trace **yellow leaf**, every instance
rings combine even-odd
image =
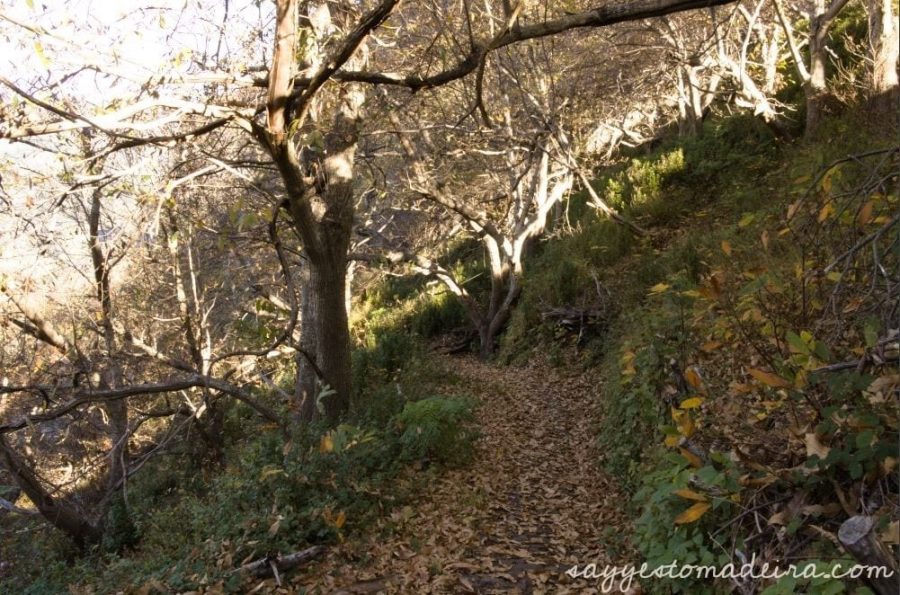
[[[830,217],[834,212],[834,207],[830,201],[824,205],[820,211],[817,220],[820,223],[822,223]]]
[[[658,294],[662,293],[666,291],[670,288],[670,285],[663,283],[659,283],[655,285],[650,289],[650,295]]]
[[[267,465],[261,473],[260,476],[260,480],[264,480],[269,477],[275,475],[287,475],[284,470],[273,465],[269,466]]]
[[[760,382],[770,387],[777,388],[788,388],[793,387],[791,383],[785,379],[775,374],[756,369],[749,369],[748,372],[751,376]]]
[[[45,52],[41,43],[36,41],[34,44],[34,50],[42,66],[46,68],[50,67],[50,61]]]
[[[762,243],[765,250],[768,251],[769,247],[769,232],[765,229],[761,234],[761,243]]]
[[[665,437],[664,444],[668,447],[673,447],[677,446],[680,441],[682,437],[679,435],[668,435]]]
[[[838,271],[832,271],[828,273],[827,273],[826,277],[829,281],[836,282],[840,281],[841,277],[842,277],[842,273]]]
[[[688,450],[684,448],[679,448],[680,454],[694,467],[699,469],[703,467],[703,463],[701,459],[696,455]]]
[[[705,495],[695,492],[689,489],[681,489],[674,492],[674,494],[686,499],[692,500],[700,502],[707,502],[707,499]]]
[[[676,427],[681,435],[690,438],[693,434],[695,430],[695,426],[689,413],[685,411],[681,411],[674,408],[673,407],[671,415],[676,424]]]
[[[325,453],[332,452],[334,447],[332,438],[330,434],[326,434],[322,436],[320,443],[320,452]]]
[[[709,503],[698,502],[698,503],[692,506],[677,516],[674,520],[675,524],[687,524],[695,522],[699,519],[708,511],[711,506]]]
[[[699,397],[694,397],[685,400],[680,403],[679,407],[684,410],[693,409],[699,407],[703,403],[703,399]]]
[[[268,535],[272,536],[276,535],[280,527],[281,515],[271,525],[268,530]]]
[[[732,254],[732,248],[729,242],[725,240],[724,239],[721,243],[721,248],[724,253],[728,256],[730,257]]]
[[[857,218],[857,222],[859,226],[864,226],[869,223],[872,219],[874,204],[873,200],[869,200],[861,209]]]
[[[334,522],[335,528],[340,529],[342,528],[346,521],[346,514],[342,509],[338,514]]]

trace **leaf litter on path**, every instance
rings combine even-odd
[[[574,565],[596,564],[599,569],[624,560],[612,558],[611,551],[621,551],[623,536],[629,533],[624,509],[627,499],[597,465],[596,430],[600,389],[586,374],[572,374],[537,360],[524,367],[496,367],[470,357],[452,359],[452,366],[468,391],[479,399],[478,419],[482,432],[475,459],[467,468],[441,472],[411,505],[392,512],[365,538],[336,546],[321,560],[293,578],[292,584],[311,593],[524,593],[600,593],[598,581],[571,578],[564,572]]]

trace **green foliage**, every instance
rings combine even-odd
[[[850,287],[864,277],[836,275],[798,286],[816,266],[822,267],[859,238],[861,203],[846,208],[828,202],[864,186],[866,166],[841,168],[819,183],[803,208],[804,225],[829,225],[802,250],[783,222],[788,207],[812,181],[812,173],[837,158],[888,144],[887,131],[873,130],[858,113],[824,121],[822,137],[841,138],[843,142],[784,145],[757,119],[747,116],[708,119],[700,137],[667,142],[655,150],[600,173],[594,185],[604,197],[653,233],[641,239],[587,211],[568,229],[545,241],[529,264],[523,296],[501,345],[506,361],[526,359],[533,351],[559,352],[560,336],[541,320],[541,312],[556,306],[590,304],[595,295],[595,277],[608,289],[616,304],[616,316],[606,334],[587,344],[582,357],[588,364],[599,361],[604,390],[598,444],[603,466],[636,493],[632,509],[635,519],[634,544],[651,566],[670,563],[719,564],[732,560],[718,543],[736,543],[745,552],[762,547],[744,548],[740,540],[754,530],[735,517],[756,498],[804,489],[810,502],[835,504],[834,481],[849,493],[852,486],[882,481],[896,454],[896,416],[885,411],[873,377],[847,372],[810,378],[811,371],[829,362],[854,359],[887,331],[880,320],[849,315],[860,303],[849,302],[842,338],[859,341],[855,352],[842,351],[825,334],[837,331],[832,320],[813,327],[840,278]],[[757,436],[762,443],[791,444],[769,465],[793,470],[766,492],[768,477],[729,450],[746,436]],[[693,581],[668,581],[643,586],[654,592],[721,592],[729,587]],[[679,396],[670,361],[682,372],[695,362],[704,375],[694,393]],[[695,503],[674,493],[689,486],[711,506],[690,522],[675,523]],[[807,442],[790,437],[791,412],[809,422]],[[773,386],[740,376],[770,361]],[[837,590],[839,583],[781,583],[777,589]],[[784,521],[785,543],[793,543],[809,519]],[[871,219],[887,220],[886,206],[894,199],[875,194]],[[687,438],[711,460],[693,459],[678,447]],[[806,554],[826,559],[837,554],[824,545],[805,549]],[[830,252],[824,247],[846,238],[849,245]],[[806,299],[806,317],[801,324],[796,312]],[[893,262],[886,248],[879,250],[879,258]],[[778,507],[759,514],[768,519]],[[825,405],[817,413],[809,403]],[[727,530],[710,538],[723,525]]]
[[[127,547],[133,546],[137,541],[139,536],[136,527],[131,518],[125,498],[120,494],[113,499],[105,520],[106,524],[102,545],[105,550],[117,552]]]
[[[669,178],[684,171],[685,167],[684,153],[680,147],[646,158],[632,160],[618,175],[608,178],[600,194],[611,207],[619,209],[631,209],[637,206],[660,200],[662,191]]]
[[[722,470],[709,466],[699,470],[690,469],[683,458],[657,451],[647,466],[634,500],[642,511],[634,523],[635,541],[642,556],[651,569],[677,561],[681,565],[722,566],[730,561],[729,556],[705,538],[732,512],[733,505],[723,498],[706,498],[710,508],[697,522],[676,525],[676,518],[697,502],[678,496],[675,491],[690,489],[689,482],[695,475],[701,478],[704,488],[713,491],[737,489],[737,484],[726,469]],[[719,593],[727,590],[726,584],[715,584],[708,580],[692,577],[684,579],[653,581],[642,586],[651,593]],[[691,490],[697,496],[705,497],[702,492]]]
[[[407,403],[403,410],[396,418],[396,426],[401,431],[399,439],[402,459],[415,460],[426,459],[445,464],[457,465],[468,461],[472,454],[473,444],[476,434],[472,427],[473,417],[473,403],[470,399],[462,397],[430,397],[414,402]]]
[[[465,309],[459,300],[448,291],[439,291],[421,305],[417,310],[411,321],[411,328],[414,333],[424,338],[432,338],[468,325],[469,323]]]

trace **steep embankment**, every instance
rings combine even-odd
[[[382,591],[416,593],[502,592],[541,593],[589,592],[590,585],[582,579],[572,580],[563,573],[574,564],[607,563],[616,557],[624,524],[623,499],[613,482],[596,467],[595,442],[598,386],[589,382],[584,375],[571,375],[538,359],[523,367],[497,368],[468,357],[447,361],[460,377],[466,389],[480,399],[478,414],[482,432],[474,462],[463,469],[439,475],[413,506],[394,511],[367,539],[333,548],[325,558],[293,581],[315,592],[366,593]]]

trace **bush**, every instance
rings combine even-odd
[[[462,397],[430,397],[414,402],[407,403],[403,410],[396,418],[396,425],[400,432],[401,457],[406,460],[419,460],[424,459],[449,465],[458,465],[466,462],[472,455],[476,432],[471,425],[474,419],[473,412],[473,403],[470,399]]]

